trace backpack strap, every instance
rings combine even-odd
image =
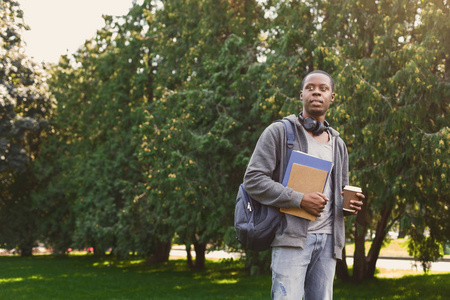
[[[281,121],[284,125],[286,130],[287,140],[287,145],[289,149],[291,149],[290,153],[292,151],[295,139],[294,126],[291,122],[285,119],[282,119]],[[289,125],[286,124],[288,123]]]
[[[295,138],[295,131],[294,124],[293,124],[289,121],[285,119],[281,119],[283,120],[276,120],[282,122],[284,126],[286,131],[287,143],[286,157],[284,166],[284,170],[283,175],[286,170],[287,165],[290,157],[293,150]]]

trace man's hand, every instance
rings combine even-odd
[[[300,207],[304,209],[311,214],[317,217],[320,217],[325,207],[325,206],[329,200],[324,194],[318,192],[314,192],[312,193],[304,194]]]
[[[365,196],[361,193],[356,193],[356,197],[357,195],[358,199],[351,199],[350,202],[350,207],[356,210],[355,212],[348,212],[346,213],[351,214],[355,215],[360,211],[362,206],[363,206],[363,199],[365,199]],[[345,193],[343,192],[340,194],[342,195]]]

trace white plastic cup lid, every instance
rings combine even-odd
[[[363,190],[359,187],[353,186],[350,186],[348,185],[344,187],[344,190],[352,191],[354,192],[361,193],[362,191]]]

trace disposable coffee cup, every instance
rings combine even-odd
[[[360,187],[350,186],[345,186],[344,189],[343,208],[344,211],[352,212],[356,212],[356,210],[350,207],[350,200],[357,200],[358,198],[356,195],[356,193],[362,193],[362,189]]]

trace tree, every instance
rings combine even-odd
[[[232,146],[247,142],[237,133],[243,124],[247,124],[246,115],[253,105],[248,96],[255,96],[256,86],[249,88],[249,74],[257,75],[256,70],[250,72],[256,63],[256,48],[259,31],[257,25],[260,19],[260,12],[255,2],[215,1],[195,1],[186,6],[177,1],[167,1],[161,14],[161,20],[155,19],[165,27],[160,33],[166,38],[157,38],[159,45],[152,48],[161,58],[158,64],[155,82],[162,76],[171,82],[162,82],[160,97],[156,98],[149,111],[148,122],[144,124],[142,133],[144,150],[140,157],[149,164],[147,188],[149,193],[148,201],[153,203],[161,228],[159,232],[167,238],[175,231],[179,241],[186,244],[188,251],[193,244],[196,254],[195,268],[204,268],[205,254],[208,245],[214,247],[223,246],[225,238],[230,236],[232,219],[232,201],[243,172],[241,148]]]
[[[48,141],[45,159],[41,161],[41,166],[51,166],[53,172],[47,173],[43,168],[47,183],[36,196],[46,220],[43,224],[43,229],[50,233],[47,237],[50,244],[57,245],[64,241],[58,248],[59,252],[69,245],[76,248],[93,247],[95,252],[101,255],[109,248],[113,248],[117,254],[126,255],[138,247],[129,232],[132,225],[123,222],[127,215],[127,202],[134,197],[128,194],[130,187],[136,185],[141,179],[142,170],[135,157],[137,145],[134,134],[142,120],[142,105],[146,76],[141,72],[142,56],[141,23],[134,18],[133,12],[117,20],[105,15],[105,27],[97,32],[96,37],[87,41],[72,58],[63,57],[58,65],[52,71],[51,90],[58,102],[57,115],[53,123],[54,133]],[[50,196],[58,202],[47,201]]]
[[[36,236],[35,228],[36,224],[36,217],[33,211],[31,192],[38,183],[39,179],[35,176],[33,169],[33,162],[40,156],[41,139],[45,133],[52,107],[47,85],[45,81],[46,73],[44,69],[36,64],[24,55],[24,45],[20,34],[27,28],[23,22],[23,13],[16,1],[2,1],[0,5],[1,9],[0,34],[0,62],[1,66],[0,77],[0,171],[1,192],[0,207],[1,212],[0,221],[0,234],[3,247],[13,248],[18,247],[24,257],[31,255]]]
[[[409,1],[263,1],[266,17],[272,19],[265,30],[267,44],[263,49],[268,69],[272,75],[261,90],[266,100],[260,105],[267,110],[283,107],[295,107],[301,78],[308,72],[315,69],[323,69],[331,73],[336,79],[337,99],[329,111],[328,120],[339,131],[349,147],[351,166],[351,183],[361,185],[367,197],[363,212],[355,219],[351,217],[347,219],[348,236],[355,238],[356,243],[353,279],[357,281],[373,277],[379,252],[389,230],[393,224],[400,223],[417,231],[412,237],[421,237],[426,228],[430,229],[433,240],[442,242],[448,231],[448,200],[447,189],[448,165],[443,161],[448,161],[448,152],[443,149],[447,146],[448,126],[447,110],[449,101],[448,86],[448,38],[444,33],[448,31],[448,4],[435,1],[416,2]],[[368,255],[365,256],[364,242],[369,228],[377,232]],[[341,279],[349,277],[344,259],[338,268],[337,274]]]
[[[1,180],[9,189],[2,189],[2,215],[6,208],[16,212],[12,200],[17,187],[38,187],[31,198],[25,193],[16,193],[24,204],[20,209],[32,208],[39,212],[41,236],[60,253],[70,246],[94,246],[99,254],[111,246],[118,255],[139,253],[153,261],[167,261],[172,240],[186,244],[188,251],[194,244],[197,260],[187,260],[194,268],[203,268],[206,249],[217,247],[238,248],[232,226],[233,199],[259,134],[271,122],[291,113],[299,113],[301,79],[310,71],[323,68],[336,78],[337,99],[329,111],[328,119],[346,141],[350,152],[352,184],[362,186],[367,197],[363,212],[356,218],[348,217],[348,235],[356,241],[353,279],[358,282],[374,276],[377,259],[388,229],[399,222],[412,236],[411,253],[425,259],[437,257],[432,248],[449,236],[448,138],[449,74],[448,3],[436,1],[295,1],[277,0],[255,1],[189,1],[169,0],[158,6],[153,0],[134,5],[129,14],[118,19],[105,17],[105,26],[72,57],[64,57],[51,71],[50,85],[57,104],[51,132],[45,136],[45,148],[36,147],[49,109],[51,102],[19,93],[18,78],[27,79],[28,70],[16,72],[17,65],[6,70],[14,75],[0,77],[9,89],[2,101]],[[256,272],[267,267],[267,253],[247,253],[249,268]],[[40,159],[21,178],[12,168],[25,166],[39,154]],[[375,230],[376,234],[367,258],[364,243],[368,230]],[[344,260],[337,270],[339,278],[350,278]],[[12,47],[11,30],[5,30],[4,47]],[[35,99],[37,113],[31,116],[29,99]],[[26,158],[23,150],[38,149]],[[4,61],[12,61],[8,51]]]
[[[350,182],[362,186],[367,197],[364,211],[357,217],[353,233],[356,241],[353,279],[358,282],[374,276],[376,263],[383,242],[389,229],[397,222],[407,225],[413,230],[419,230],[419,235],[412,233],[411,237],[415,239],[423,234],[425,227],[429,227],[432,239],[443,241],[448,231],[448,222],[437,222],[436,218],[448,216],[448,166],[443,162],[448,160],[448,119],[447,114],[449,102],[448,58],[449,42],[444,33],[448,31],[450,24],[447,19],[449,10],[448,4],[434,1],[417,2],[413,1],[364,1],[337,3],[331,0],[324,9],[323,37],[319,36],[322,44],[318,49],[324,60],[336,65],[334,74],[337,79],[338,100],[331,112],[331,121],[335,124],[342,124],[337,127],[346,141],[350,152],[351,172]],[[373,223],[376,227],[376,234],[367,256],[364,246],[367,230]],[[355,219],[350,219],[348,225],[354,224]]]

